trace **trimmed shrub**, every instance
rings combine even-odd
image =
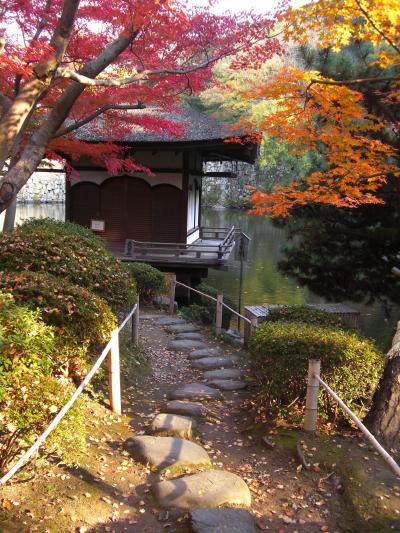
[[[14,273],[0,273],[0,291],[11,293],[16,303],[22,303],[33,309],[39,308],[44,322],[57,328],[57,335],[62,337],[62,342],[66,345],[71,345],[74,352],[78,346],[86,350],[108,341],[117,323],[116,318],[105,301],[83,288],[64,280],[61,284],[59,278],[43,272],[33,272],[26,271]]]
[[[317,326],[329,327],[348,328],[348,327],[341,317],[335,314],[317,309],[304,305],[283,305],[279,307],[270,309],[266,321],[287,321],[294,322],[298,321]]]
[[[250,343],[250,353],[252,372],[257,385],[257,405],[266,407],[269,412],[278,416],[284,414],[286,416],[303,411],[306,391],[306,378],[309,359],[320,359],[322,377],[348,405],[360,413],[370,401],[383,367],[383,355],[371,341],[362,337],[357,333],[338,329],[319,327],[299,322],[278,321],[264,323],[256,329]],[[337,423],[346,417],[335,402],[325,395],[320,395],[320,415],[324,417],[334,417]]]
[[[63,223],[47,219],[34,220],[24,224],[11,233],[1,233],[0,238],[0,270],[13,271],[22,271],[27,270],[39,272],[47,272],[81,286],[104,298],[114,311],[120,311],[125,310],[133,305],[137,298],[135,283],[122,263],[106,250],[98,237],[88,234],[88,230],[72,223]]]
[[[126,265],[131,275],[135,280],[138,293],[140,298],[145,301],[149,301],[154,297],[162,293],[166,290],[166,286],[164,274],[159,270],[147,264],[139,262],[128,262]]]

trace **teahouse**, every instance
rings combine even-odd
[[[66,219],[90,228],[105,239],[110,250],[122,260],[148,262],[164,270],[193,274],[197,278],[206,276],[208,268],[224,268],[233,249],[237,232],[236,228],[205,228],[201,222],[201,194],[204,163],[208,161],[238,160],[253,163],[257,157],[258,145],[248,142],[226,142],[232,133],[226,125],[191,108],[187,107],[167,118],[184,125],[184,134],[177,138],[168,132],[157,133],[149,132],[138,126],[134,126],[129,134],[112,141],[126,146],[137,163],[149,167],[154,175],[138,172],[110,177],[105,168],[98,167],[88,158],[81,158],[75,166],[80,176],[69,180],[67,186],[67,206]],[[106,140],[86,126],[80,130],[79,136],[87,142],[97,143]],[[158,110],[145,110],[151,113],[157,116]],[[224,177],[232,174],[223,173]]]

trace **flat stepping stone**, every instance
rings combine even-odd
[[[199,403],[191,402],[176,400],[171,401],[167,402],[163,409],[165,412],[181,415],[185,415],[197,417],[205,417],[207,414],[207,410],[203,404]]]
[[[146,321],[159,319],[158,318],[161,316],[157,314],[140,314],[140,317],[139,317],[141,321]]]
[[[200,349],[195,351],[190,354],[189,353],[189,358],[192,359],[200,359],[206,357],[210,357],[223,356],[224,354],[223,350],[220,348],[207,348],[203,349]]]
[[[196,422],[188,417],[177,415],[176,414],[160,413],[154,419],[150,427],[151,433],[164,436],[170,436],[190,439],[192,438],[193,430],[196,426]]]
[[[212,380],[207,382],[207,386],[214,387],[221,390],[232,391],[239,390],[243,389],[247,387],[247,383],[242,381],[236,380],[226,379],[228,380]]]
[[[169,316],[163,316],[157,315],[157,317],[156,324],[160,326],[166,326],[179,325],[188,324],[186,323],[188,322],[183,319],[177,317]]]
[[[205,346],[204,342],[198,341],[200,340],[192,340],[189,339],[185,340],[174,340],[170,342],[167,346],[167,350],[176,351],[181,351],[190,350],[203,347]]]
[[[202,341],[204,340],[204,336],[200,333],[196,332],[189,332],[185,333],[181,333],[177,335],[175,340],[195,340]]]
[[[193,533],[256,533],[256,528],[255,521],[251,514],[245,509],[224,508],[216,509],[209,509],[199,509],[190,511],[191,527]]]
[[[218,379],[225,380],[237,379],[242,377],[242,373],[240,370],[232,368],[228,368],[230,369],[218,369],[205,372],[204,373],[204,377],[205,377],[207,381],[212,380]]]
[[[197,444],[187,440],[171,437],[145,436],[137,436],[129,438],[125,442],[125,446],[135,461],[158,468],[164,468],[174,466],[178,467],[195,466],[210,466],[211,462],[206,450]]]
[[[249,489],[244,481],[240,477],[235,474],[228,472],[216,470],[204,472],[175,479],[158,482],[153,485],[152,491],[159,504],[163,507],[173,507],[181,509],[185,509],[214,508],[223,505],[237,505],[247,507],[251,505],[251,495]]]
[[[196,360],[191,363],[194,368],[202,370],[210,370],[224,368],[230,368],[234,366],[234,361],[227,357],[207,357],[209,358],[204,358]]]
[[[192,332],[197,332],[199,331],[199,327],[192,324],[184,323],[185,324],[170,325],[165,328],[168,332],[177,334],[181,333]]]
[[[192,400],[197,401],[206,400],[221,399],[222,395],[220,391],[203,384],[199,383],[191,383],[173,391],[168,394],[169,399],[174,400]]]

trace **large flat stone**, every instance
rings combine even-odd
[[[184,333],[181,333],[176,336],[175,340],[192,340],[203,341],[204,339],[203,335],[201,333],[197,332],[188,332]]]
[[[247,387],[247,383],[242,381],[236,380],[226,379],[228,380],[215,380],[207,381],[207,385],[211,387],[214,387],[221,390],[232,391],[243,389]]]
[[[158,314],[158,318],[156,320],[156,324],[160,326],[182,325],[187,323],[185,320],[177,317],[171,316],[161,316],[161,318]]]
[[[191,527],[193,533],[256,533],[255,521],[251,514],[246,509],[227,508],[213,509],[208,508],[204,509],[199,509],[190,511]]]
[[[199,331],[199,327],[195,325],[186,323],[185,324],[181,324],[166,326],[165,328],[168,332],[177,334],[181,333],[190,332],[195,332]]]
[[[199,445],[187,440],[170,437],[144,436],[136,436],[130,438],[125,441],[125,446],[135,460],[153,467],[162,468],[173,466],[185,467],[188,466],[208,466],[211,464],[210,459],[206,451]]]
[[[192,439],[193,430],[196,426],[196,422],[188,417],[167,413],[159,413],[154,419],[150,427],[151,433],[164,436],[169,436]]]
[[[168,413],[172,413],[181,415],[185,415],[197,417],[203,417],[207,415],[207,409],[203,404],[199,403],[191,402],[176,400],[168,401],[162,410],[166,411]]]
[[[228,368],[230,369],[218,369],[205,372],[204,373],[204,377],[208,380],[220,379],[224,380],[231,379],[237,379],[241,377],[242,376],[242,372],[240,370],[232,368]]]
[[[167,346],[167,350],[177,351],[181,351],[192,350],[198,348],[204,347],[205,345],[204,343],[198,340],[192,340],[186,339],[188,340],[174,340],[170,342]]]
[[[223,350],[222,349],[217,347],[218,348],[210,348],[200,349],[192,352],[189,356],[190,359],[200,359],[206,357],[210,357],[223,356],[224,354]]]
[[[206,357],[208,358],[197,359],[191,363],[194,368],[202,370],[208,370],[224,368],[230,368],[234,366],[234,361],[227,357]]]
[[[191,383],[184,386],[178,389],[171,391],[168,395],[169,399],[174,400],[191,400],[196,401],[218,399],[222,399],[222,394],[217,390],[200,383]]]
[[[212,507],[213,508],[223,505],[238,505],[247,507],[251,505],[251,497],[249,489],[244,481],[237,475],[229,472],[214,470],[175,479],[159,482],[153,485],[152,490],[155,497],[162,507],[173,507],[183,509],[195,509]]]

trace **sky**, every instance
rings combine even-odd
[[[219,13],[229,10],[235,12],[252,9],[256,12],[261,13],[269,12],[273,10],[277,0],[218,0],[217,5],[213,9],[214,12]],[[307,0],[291,0],[291,6],[296,7],[306,3]],[[204,3],[200,0],[194,0],[194,3]]]

